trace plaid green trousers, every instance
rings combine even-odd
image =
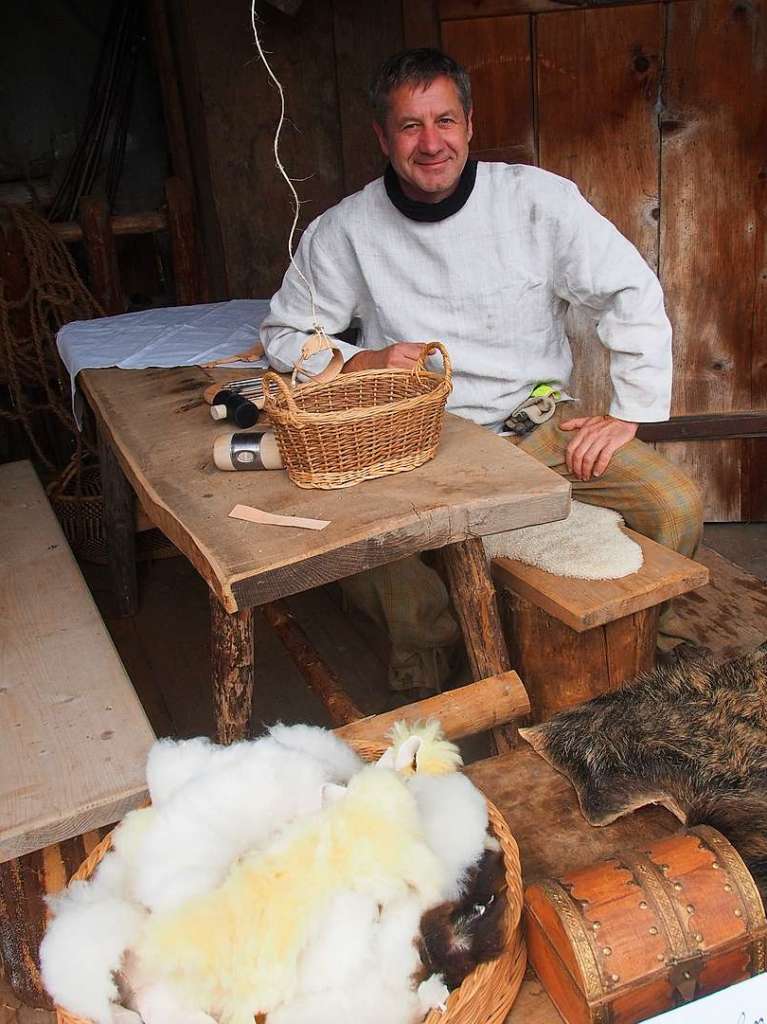
[[[700,493],[685,473],[638,439],[632,440],[615,453],[601,478],[580,482],[567,473],[565,450],[575,433],[561,430],[558,423],[570,416],[569,403],[558,408],[556,415],[518,443],[518,447],[569,480],[575,500],[617,510],[631,529],[694,559],[703,533],[703,509]],[[451,655],[460,640],[460,631],[452,613],[448,594],[440,576],[416,555],[339,581],[346,602],[371,617],[389,636],[391,647],[389,683],[394,690],[417,689],[439,691],[451,670]],[[661,611],[659,648],[668,650],[687,637],[669,602]]]

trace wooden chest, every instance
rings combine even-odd
[[[529,961],[567,1024],[633,1024],[764,971],[767,924],[759,892],[738,854],[718,831],[699,825],[682,834],[662,839],[643,852],[627,852],[555,880],[546,880],[529,887],[525,896]]]

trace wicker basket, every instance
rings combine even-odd
[[[507,885],[504,924],[506,939],[505,950],[499,958],[479,965],[448,998],[446,1011],[431,1010],[422,1024],[503,1024],[516,997],[524,976],[527,960],[521,920],[523,893],[520,861],[518,847],[502,814],[491,802],[487,801],[491,827],[501,846],[504,857]],[[89,878],[110,848],[112,837],[106,836],[74,874],[73,879],[84,880]],[[383,747],[361,741],[350,743],[366,760],[373,760],[383,752]],[[56,1011],[57,1024],[90,1024],[90,1022],[57,1006]]]
[[[47,491],[49,499],[67,540],[74,553],[84,560],[104,564],[107,560],[104,526],[104,503],[99,468],[95,465],[80,464],[78,460],[73,459],[64,472]]]
[[[433,458],[439,444],[446,400],[452,388],[452,372],[448,353],[440,341],[425,344],[421,357],[412,371],[395,369],[362,371],[339,375],[328,383],[308,383],[291,390],[283,378],[273,373],[265,374],[266,410],[274,426],[277,441],[289,478],[300,487],[327,489],[348,487],[365,480],[411,470]],[[425,369],[426,358],[435,351],[441,352],[445,371],[440,375]]]

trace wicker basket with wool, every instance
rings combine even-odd
[[[487,800],[490,825],[502,848],[506,873],[505,949],[499,958],[479,965],[448,998],[446,1011],[431,1010],[422,1024],[503,1024],[516,997],[524,976],[527,958],[521,920],[523,893],[520,861],[518,847],[502,814],[491,802]],[[73,876],[77,880],[87,880],[109,850],[112,841],[108,835],[94,850]],[[384,747],[362,741],[350,743],[365,760],[375,760],[383,751]],[[57,1006],[56,1011],[57,1024],[90,1024],[90,1022]]]
[[[282,459],[290,479],[300,487],[327,489],[349,487],[362,481],[414,469],[435,456],[440,439],[446,401],[452,387],[452,369],[447,351],[439,341],[426,344],[413,371],[398,369],[370,370],[342,374],[327,382],[313,382],[291,389],[284,379],[273,373],[265,374],[266,410],[273,424]],[[438,351],[442,356],[444,367],[442,375],[425,369],[427,356]]]

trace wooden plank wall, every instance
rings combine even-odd
[[[435,11],[440,34],[429,38],[471,69],[474,86],[477,156],[531,162],[575,180],[587,198],[631,239],[662,280],[675,333],[674,415],[764,409],[767,404],[767,7],[765,0],[676,0],[669,2],[562,3],[543,0],[413,0],[424,26],[428,7]],[[702,486],[710,520],[766,519],[767,442],[759,439],[663,444],[664,454],[684,465]],[[590,325],[573,316],[571,324],[577,367],[574,389],[590,412],[605,409],[609,395],[606,358]],[[427,41],[423,32],[406,38],[414,46]]]
[[[281,158],[289,174],[296,179],[302,202],[302,226],[345,196],[379,175],[384,163],[372,131],[365,90],[372,71],[383,59],[403,46],[401,5],[384,0],[306,0],[295,16],[288,16],[261,0],[257,4],[261,42],[285,91],[288,117],[281,138]],[[293,216],[289,192],[274,163],[272,144],[279,113],[279,97],[258,57],[250,25],[250,3],[228,1],[213,5],[207,0],[171,0],[183,8],[187,45],[193,47],[215,207],[220,228],[229,296],[236,297],[268,297],[278,288],[287,264],[287,234]]]

